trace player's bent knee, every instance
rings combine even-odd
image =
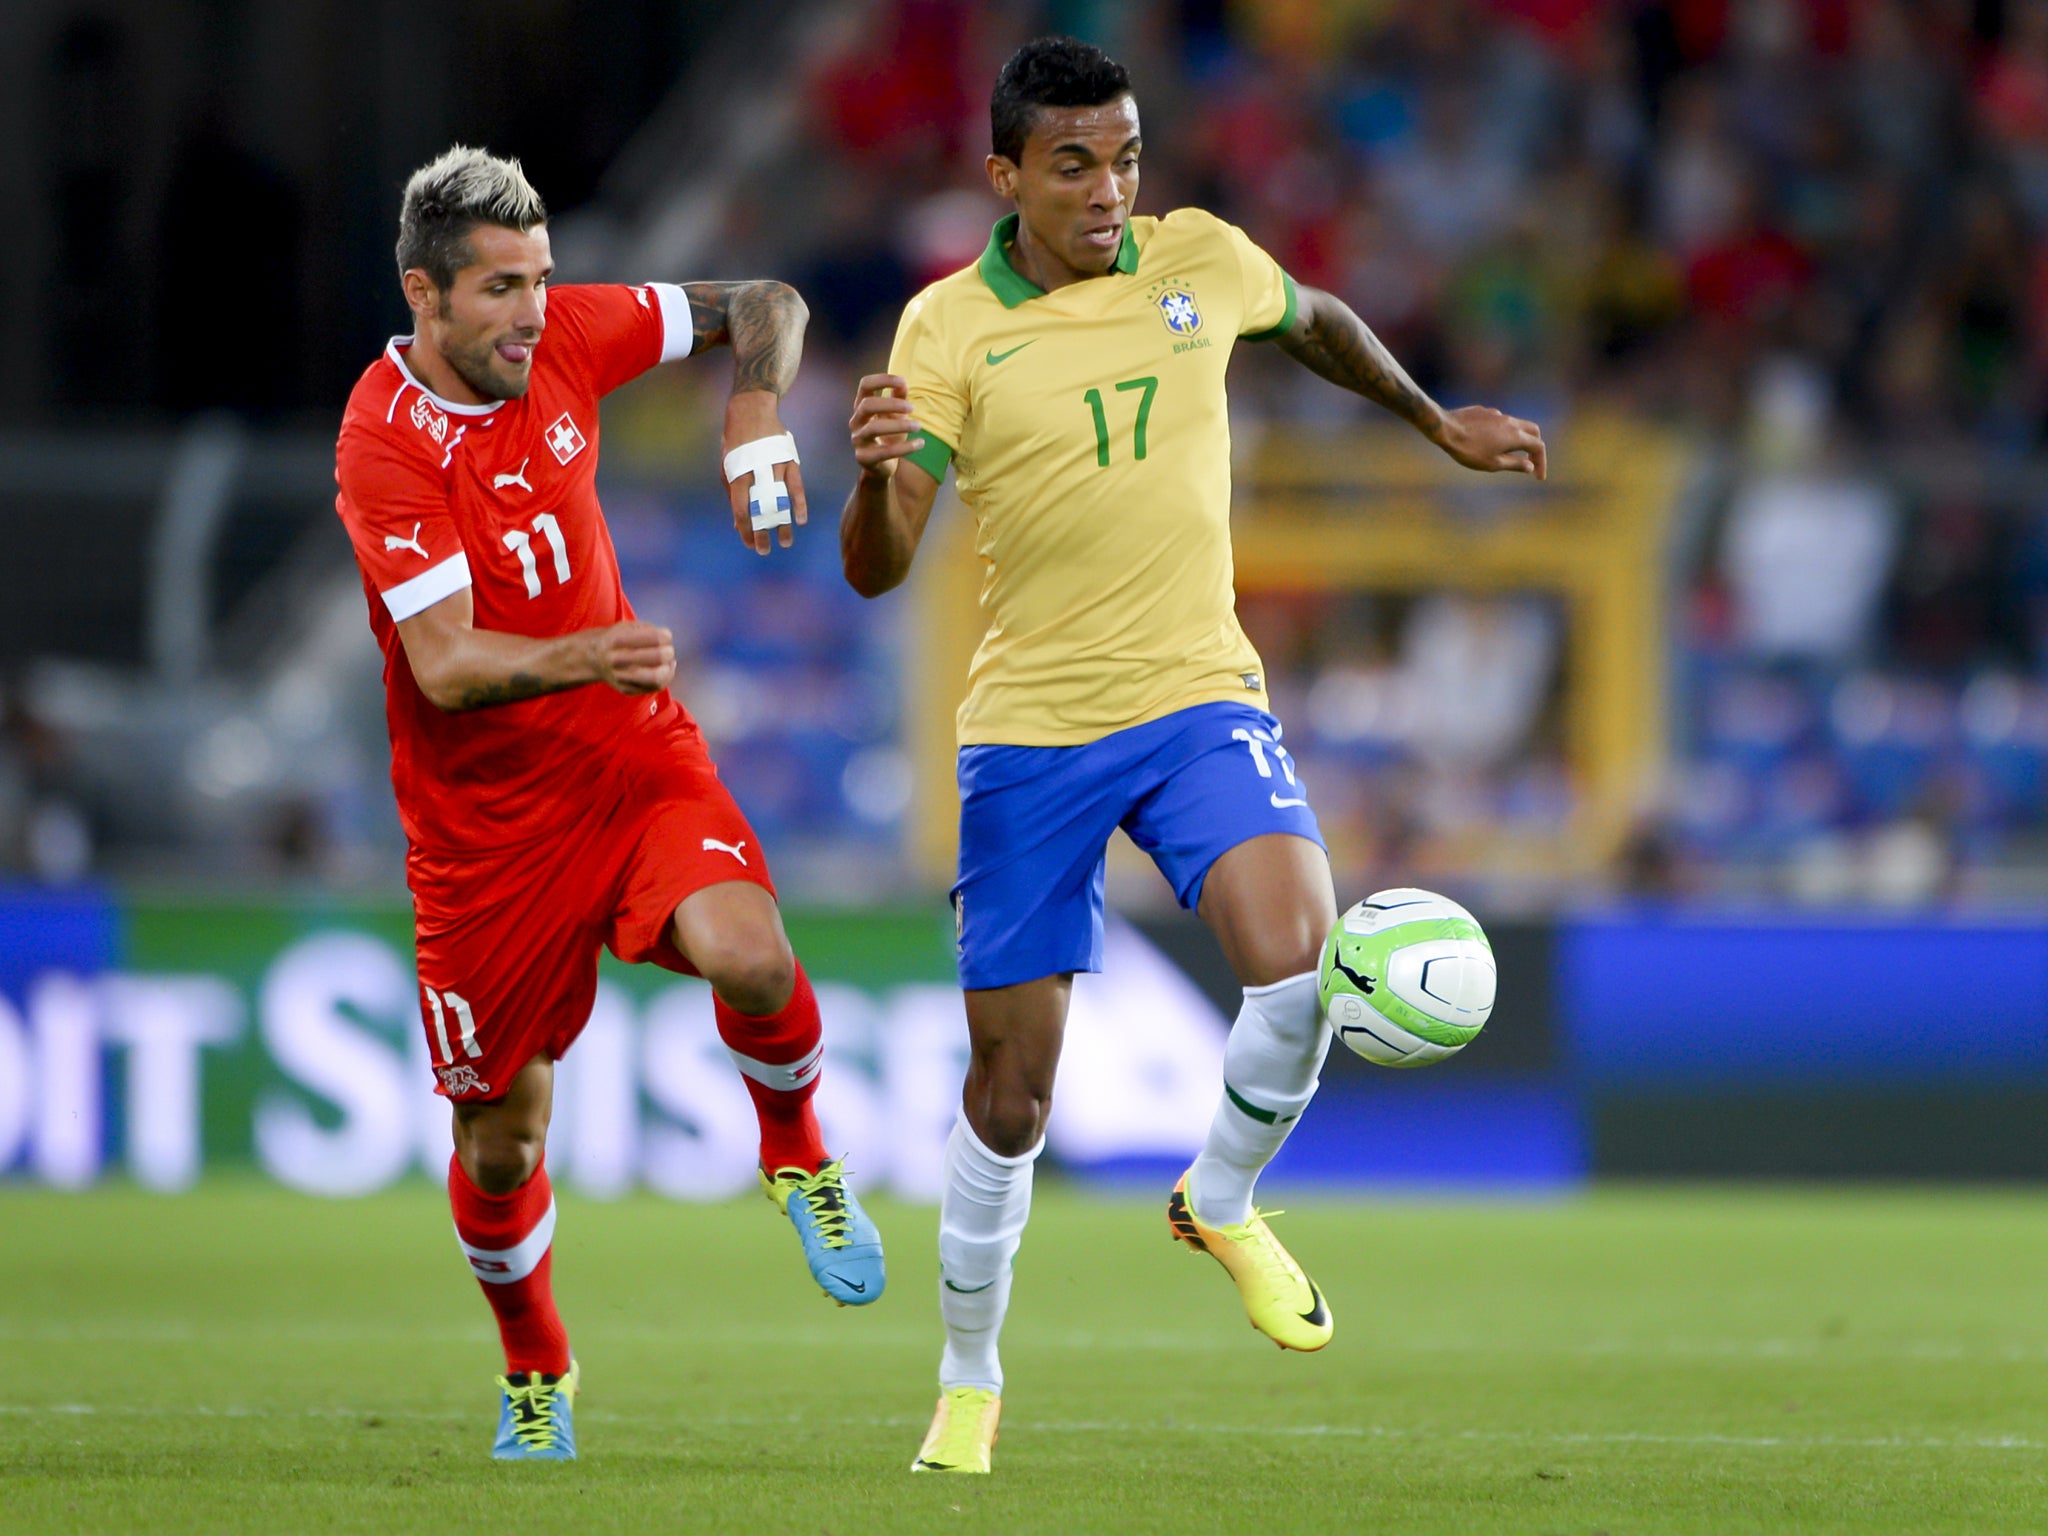
[[[463,1158],[465,1169],[480,1190],[491,1195],[509,1194],[526,1184],[538,1169],[544,1144],[542,1138],[518,1133],[487,1134],[470,1138]]]
[[[1278,980],[1285,980],[1318,970],[1322,945],[1326,934],[1318,932],[1308,942],[1277,948],[1267,969],[1276,975]]]
[[[679,907],[672,922],[676,946],[728,1007],[756,1017],[779,1013],[788,1003],[795,989],[796,963],[773,898],[758,888],[735,883],[702,891]]]
[[[795,987],[795,959],[787,942],[778,931],[771,940],[764,935],[744,944],[712,947],[712,952],[696,959],[697,966],[722,1001],[740,1013],[758,1017],[779,1013],[789,1002]]]
[[[1000,1156],[1013,1157],[1028,1152],[1042,1140],[1050,1110],[1050,1096],[1021,1092],[991,1096],[982,1116],[983,1123],[975,1128],[986,1146]]]
[[[1265,932],[1239,933],[1233,960],[1242,985],[1253,986],[1271,985],[1316,970],[1328,927],[1313,916],[1304,914],[1289,922],[1278,922]]]

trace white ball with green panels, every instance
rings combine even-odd
[[[1454,1055],[1481,1031],[1494,1006],[1498,978],[1492,951],[1481,927],[1465,908],[1433,891],[1398,887],[1373,894],[1344,913],[1325,941],[1320,966],[1320,997],[1324,1015],[1339,1040],[1366,1060],[1393,1067],[1421,1067]]]

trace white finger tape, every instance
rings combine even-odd
[[[723,461],[724,474],[729,483],[751,473],[754,481],[749,488],[750,524],[755,531],[765,531],[792,523],[792,506],[786,483],[775,478],[774,469],[779,464],[800,462],[793,435],[784,433],[743,443],[726,454]]]

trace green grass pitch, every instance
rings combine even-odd
[[[31,1532],[1094,1532],[1628,1533],[2012,1532],[2048,1530],[2048,1194],[1615,1189],[1556,1203],[1296,1203],[1279,1228],[1326,1288],[1338,1319],[1335,1343],[1318,1356],[1285,1355],[1251,1333],[1220,1269],[1168,1243],[1159,1203],[1043,1190],[1021,1258],[1006,1344],[1006,1420],[990,1480],[908,1474],[935,1392],[934,1214],[881,1205],[893,1283],[877,1306],[839,1311],[809,1287],[793,1237],[761,1200],[708,1208],[563,1198],[556,1253],[558,1292],[587,1375],[576,1465],[503,1467],[488,1460],[496,1340],[434,1188],[333,1205],[229,1181],[184,1197],[0,1192],[0,1530]]]

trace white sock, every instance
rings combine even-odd
[[[1235,1226],[1249,1220],[1256,1178],[1277,1152],[1313,1096],[1332,1035],[1321,1014],[1316,973],[1310,972],[1269,985],[1244,989],[1244,1004],[1230,1034],[1224,1060],[1224,1091],[1202,1151],[1194,1162],[1190,1184],[1195,1216],[1211,1227]]]
[[[972,1386],[1000,1393],[1004,1382],[997,1345],[1011,1290],[1011,1262],[1028,1218],[1034,1166],[1044,1142],[1017,1157],[1005,1157],[988,1150],[961,1115],[946,1146],[946,1185],[940,1211],[940,1310],[948,1333],[939,1371],[941,1388]]]

